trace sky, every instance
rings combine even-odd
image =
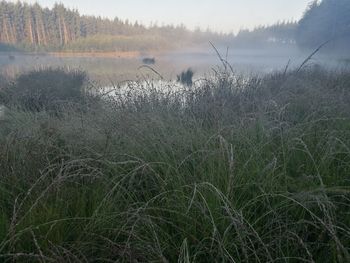
[[[289,20],[298,20],[302,15],[308,4],[312,0],[26,0],[26,2],[37,2],[43,6],[52,7],[55,2],[59,1],[68,7],[78,9],[81,14],[96,15],[111,18],[117,17],[124,20],[127,19],[133,22],[137,21],[145,25],[149,25],[156,22],[158,25],[171,24],[177,25],[182,24],[191,29],[199,28],[205,30],[208,28],[215,31],[228,33],[233,32],[235,33],[241,29],[251,29],[259,25],[269,25],[278,21]]]

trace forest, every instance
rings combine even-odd
[[[82,15],[76,10],[67,9],[63,4],[57,4],[51,9],[41,7],[38,3],[31,5],[26,3],[18,2],[14,3],[3,1],[0,4],[0,50],[7,50],[16,49],[28,51],[50,51],[54,50],[85,51],[121,51],[174,48],[178,46],[200,43],[206,43],[211,39],[219,39],[224,36],[218,33],[195,31],[193,32],[188,30],[182,25],[174,26],[170,25],[166,26],[159,26],[156,24],[147,27],[136,22],[132,23],[127,20],[123,21],[117,18],[113,20],[106,18]]]
[[[4,1],[0,2],[0,51],[14,50],[35,51],[136,51],[159,50],[171,50],[179,48],[204,45],[213,42],[223,46],[246,47],[260,47],[280,45],[296,45],[301,48],[310,49],[318,46],[327,41],[331,42],[328,49],[340,48],[344,49],[350,42],[350,0],[325,0],[311,2],[300,21],[281,21],[271,25],[262,25],[252,30],[241,29],[237,34],[213,32],[209,30],[204,31],[200,30],[190,31],[183,25],[165,25],[159,26],[155,24],[148,26],[143,25],[137,22],[124,21],[116,17],[112,20],[107,18],[82,15],[76,10],[67,9],[63,4],[55,4],[52,9],[42,7],[38,4],[30,4],[19,2],[14,3]]]
[[[322,1],[312,1],[306,9],[301,19],[297,22],[294,21],[280,22],[270,26],[260,26],[253,30],[241,30],[232,41],[236,46],[253,47],[270,46],[274,44],[283,45],[296,45],[301,49],[315,49],[321,45],[327,43],[323,50],[343,53],[347,51],[347,48],[350,44],[350,0],[324,0]]]
[[[296,39],[299,46],[306,48],[313,48],[326,42],[329,42],[325,49],[332,50],[346,50],[350,43],[350,0],[324,0],[322,1],[315,1],[310,4],[299,23],[296,33]]]
[[[282,21],[270,26],[260,26],[252,30],[240,30],[237,35],[233,38],[232,43],[237,47],[250,47],[254,48],[259,47],[263,47],[277,45],[296,45],[296,39],[295,39],[298,23],[294,21]]]

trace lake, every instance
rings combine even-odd
[[[24,71],[49,67],[63,67],[69,69],[80,69],[87,72],[93,81],[96,81],[106,86],[128,80],[145,79],[158,79],[160,74],[165,79],[170,80],[174,80],[181,71],[191,67],[195,73],[195,78],[200,78],[207,74],[212,73],[214,69],[221,65],[221,61],[213,48],[208,49],[176,51],[165,53],[150,53],[142,55],[125,57],[111,56],[86,56],[68,55],[60,57],[48,54],[30,54],[18,53],[14,54],[4,53],[0,53],[0,73],[10,76],[14,76]],[[285,68],[290,60],[290,68],[297,67],[309,54],[300,51],[294,47],[286,48],[268,49],[232,49],[227,52],[223,48],[220,52],[223,58],[227,60],[235,71],[240,74],[263,74],[278,70]],[[316,63],[329,67],[344,67],[349,65],[349,61],[341,61],[341,58],[330,58],[323,55],[316,54],[311,63]],[[156,59],[156,63],[150,66],[159,74],[147,67],[143,67],[142,59],[146,57],[151,57]]]

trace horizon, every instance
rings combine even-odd
[[[147,27],[154,23],[159,26],[168,25],[182,25],[191,30],[199,29],[204,31],[208,29],[215,32],[222,33],[236,33],[243,29],[253,29],[260,26],[271,25],[283,21],[299,21],[311,0],[297,0],[293,1],[285,0],[268,0],[264,1],[256,0],[239,1],[219,0],[215,2],[208,0],[203,0],[199,6],[195,1],[187,2],[184,0],[172,1],[152,0],[152,4],[146,4],[141,0],[130,0],[126,2],[118,0],[85,1],[81,0],[74,1],[68,0],[23,0],[19,2],[37,3],[42,6],[52,8],[55,3],[62,3],[68,8],[78,10],[80,14],[98,16],[111,19],[116,17],[125,21],[137,22]],[[11,0],[8,2],[18,2],[18,0]],[[186,9],[182,7],[186,5]]]

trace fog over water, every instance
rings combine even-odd
[[[12,77],[29,70],[51,67],[61,67],[69,69],[78,69],[86,71],[92,80],[98,81],[107,85],[112,82],[117,82],[142,78],[157,78],[157,75],[153,71],[146,67],[142,67],[142,57],[155,57],[156,63],[150,67],[156,71],[166,79],[170,80],[174,80],[181,71],[190,68],[194,70],[195,74],[195,78],[200,78],[207,74],[212,73],[214,68],[221,65],[220,59],[216,52],[213,48],[209,47],[207,49],[191,50],[181,50],[170,52],[156,54],[152,53],[133,58],[127,58],[109,57],[105,58],[91,57],[67,57],[61,58],[48,55],[33,55],[20,53],[11,55],[7,53],[0,53],[0,63],[1,73]],[[291,69],[297,67],[310,53],[302,52],[295,47],[284,48],[256,49],[229,49],[221,48],[219,52],[223,59],[227,60],[237,74],[264,74],[283,69],[284,69],[289,62]],[[326,67],[349,67],[347,59],[343,61],[341,57],[330,57],[320,54],[316,54],[308,64],[317,64]]]

